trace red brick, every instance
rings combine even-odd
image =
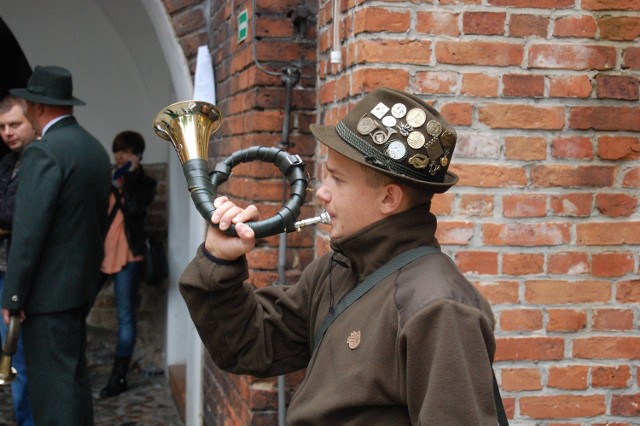
[[[461,94],[466,95],[480,97],[496,97],[498,94],[498,87],[499,81],[498,77],[485,74],[468,73],[463,75]]]
[[[620,303],[640,303],[640,280],[632,280],[630,281],[622,281],[617,283],[616,301]]]
[[[503,338],[497,337],[497,348],[495,356],[495,361],[508,361],[535,360],[539,361],[546,360],[559,360],[563,358],[564,346],[564,339],[556,337],[530,337],[508,338]]]
[[[605,395],[554,395],[552,396],[524,396],[520,398],[520,414],[535,419],[576,418],[591,417],[605,414],[606,410]]]
[[[582,310],[562,309],[550,309],[548,312],[548,316],[547,331],[554,332],[576,332],[582,330],[586,327],[587,319],[586,312]]]
[[[513,37],[529,37],[533,36],[541,38],[545,38],[547,35],[550,19],[546,16],[542,16],[531,14],[511,14],[509,21],[509,35]]]
[[[591,366],[591,381],[593,387],[608,388],[622,388],[627,387],[631,376],[631,371],[629,365],[620,365],[616,366]]]
[[[549,368],[548,382],[547,385],[551,388],[555,388],[571,390],[581,390],[586,389],[588,385],[587,381],[589,370],[589,366],[577,365],[565,367],[555,367],[553,366]]]
[[[563,128],[565,124],[565,115],[563,107],[545,106],[520,105],[508,104],[487,104],[478,108],[478,118],[480,122],[492,128],[551,130],[559,130]]]
[[[590,223],[580,223],[576,224],[576,245],[613,245],[640,244],[640,222],[625,222],[621,223],[599,222],[594,222]]]
[[[444,118],[453,126],[471,126],[473,119],[473,105],[469,103],[461,103],[453,102],[451,103],[447,103],[442,105],[439,111]]]
[[[482,294],[492,305],[503,304],[514,304],[518,302],[519,298],[518,292],[519,284],[514,281],[498,281],[498,282],[486,284],[487,283],[477,284],[476,287]]]
[[[404,88],[408,85],[409,77],[407,70],[401,69],[394,69],[390,68],[380,69],[367,68],[356,70],[353,74],[352,90],[359,92],[368,92],[382,86],[398,89]]]
[[[500,35],[504,34],[506,13],[502,12],[484,12],[466,11],[463,15],[463,33],[466,34],[491,35]]]
[[[360,40],[349,47],[349,57],[353,59],[353,64],[364,63],[386,63],[409,64],[419,64],[426,65],[431,62],[431,42],[427,40],[408,40],[404,39],[400,40],[376,39],[368,40]]]
[[[553,214],[557,216],[578,217],[586,217],[590,215],[593,201],[593,194],[579,193],[569,193],[567,194],[550,196],[550,209]]]
[[[409,12],[398,9],[391,10],[380,7],[368,7],[355,10],[353,21],[353,30],[354,34],[366,32],[376,32],[403,33],[409,30],[411,17]]]
[[[463,273],[470,274],[484,274],[497,275],[497,264],[498,254],[495,252],[466,251],[464,252],[458,252],[455,256],[455,261],[458,267]]]
[[[504,331],[533,331],[542,329],[542,312],[539,310],[519,308],[515,310],[505,310],[500,312],[499,319],[500,329]]]
[[[456,214],[460,216],[490,216],[493,214],[493,210],[495,203],[492,195],[476,194],[461,194]]]
[[[574,6],[573,0],[489,0],[488,3],[493,6],[502,6],[509,7],[526,8],[561,9]]]
[[[615,416],[621,416],[634,417],[637,419],[640,414],[640,394],[626,394],[622,395],[613,395],[611,402],[611,414]]]
[[[590,264],[588,254],[581,252],[560,252],[558,253],[552,253],[548,255],[548,272],[552,274],[573,275],[586,274],[590,272]]]
[[[543,272],[544,264],[544,255],[532,253],[506,253],[502,255],[502,273],[508,275],[517,275],[517,276],[533,274],[539,274]]]
[[[502,197],[503,205],[503,213],[504,217],[542,217],[546,216],[546,194],[524,194],[506,195]]]
[[[611,252],[607,253],[597,253],[592,256],[592,275],[599,277],[618,277],[634,271],[634,257],[632,253],[626,252]]]
[[[578,159],[589,160],[593,158],[593,148],[591,139],[588,137],[571,136],[567,137],[559,137],[552,140],[551,151],[553,157],[561,159]]]
[[[598,156],[605,160],[621,160],[625,161],[632,160],[636,160],[640,159],[640,140],[638,137],[628,136],[603,136],[598,139]]]
[[[632,131],[640,131],[640,108],[604,106],[598,106],[594,107],[574,107],[570,109],[569,127],[573,129],[586,130],[592,129],[597,130]]]
[[[634,315],[632,309],[594,309],[592,316],[592,329],[600,331],[625,330],[629,330],[633,329]]]
[[[547,142],[545,138],[539,137],[515,136],[505,137],[505,158],[512,160],[534,161],[545,160],[547,157]]]
[[[548,166],[537,166],[532,168],[531,173],[531,180],[534,185],[542,187],[593,187],[598,188],[611,187],[614,183],[616,168],[612,166],[582,166],[560,165],[550,165]]]
[[[570,225],[565,223],[524,223],[498,224],[486,223],[482,225],[483,233],[483,243],[491,245],[526,246],[549,246],[567,244],[570,239]]]
[[[450,193],[445,193],[443,194],[435,194],[431,202],[431,206],[430,210],[434,215],[438,216],[451,215],[453,211],[453,204],[455,199],[455,195]]]
[[[635,213],[638,203],[638,197],[626,194],[607,194],[601,193],[596,195],[596,207],[603,215],[611,217],[627,217]]]
[[[202,28],[205,22],[203,10],[198,8],[193,8],[179,14],[172,16],[172,24],[177,36],[181,36],[198,29]]]
[[[583,10],[593,10],[597,11],[610,10],[636,10],[640,9],[640,0],[582,0],[581,5]]]
[[[525,283],[525,291],[524,295],[526,303],[537,304],[554,304],[608,302],[611,298],[611,289],[609,283],[605,281],[579,281],[571,282],[559,280],[530,280]]]
[[[203,0],[162,0],[162,2],[169,13],[172,14],[187,7],[200,3]]]
[[[441,41],[436,44],[435,50],[437,63],[446,64],[468,65],[481,66],[505,66],[518,65],[522,63],[524,51],[524,47],[520,44],[478,41]]]
[[[474,227],[472,223],[464,222],[455,222],[439,221],[436,236],[439,242],[442,244],[467,245],[473,237],[474,233]]]
[[[588,98],[590,95],[593,87],[589,76],[585,75],[580,75],[576,76],[553,76],[549,77],[549,97],[572,98]]]
[[[505,368],[501,370],[501,378],[500,389],[507,391],[527,391],[540,390],[542,389],[541,380],[541,375],[539,370],[534,368]]]
[[[617,16],[607,15],[599,18],[597,22],[600,30],[600,37],[605,40],[624,41],[632,41],[640,36],[640,17],[636,16]]]
[[[446,12],[418,12],[416,15],[416,31],[419,33],[455,37],[459,35],[460,33],[458,29],[458,14]]]
[[[544,94],[544,77],[540,75],[510,74],[506,74],[502,76],[503,88],[503,95],[511,97],[525,97],[529,98],[542,97]]]
[[[636,100],[639,98],[638,91],[640,79],[630,76],[601,75],[603,74],[596,76],[597,92],[596,91],[598,98],[605,99]]]
[[[635,47],[631,46],[624,49],[622,57],[622,69],[640,69],[640,47]]]
[[[452,163],[449,170],[454,173],[459,177],[459,181],[458,185],[462,186],[481,187],[517,187],[525,186],[527,182],[525,170],[521,167],[512,167],[472,164],[468,163],[464,164],[458,164]]]
[[[456,92],[457,88],[457,73],[445,71],[446,72],[430,72],[423,71],[415,73],[415,83],[416,87],[420,93],[429,94],[452,94]]]
[[[575,338],[573,341],[573,347],[572,356],[576,358],[593,359],[610,359],[614,358],[627,359],[640,359],[640,337],[624,337],[626,336],[617,337],[599,336],[601,337]]]
[[[556,69],[585,70],[604,70],[613,69],[616,63],[616,52],[615,47],[595,45],[570,45],[548,44],[537,44],[530,47],[528,53],[529,68]]]
[[[636,167],[626,170],[623,174],[623,187],[628,188],[640,188],[640,167]]]
[[[560,17],[555,20],[553,35],[556,37],[567,37],[590,38],[594,38],[597,31],[597,25],[593,16],[587,15],[583,15],[581,16],[572,16]]]

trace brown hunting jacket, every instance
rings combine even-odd
[[[420,206],[375,223],[349,237],[332,241],[333,252],[315,260],[304,270],[298,283],[255,289],[245,281],[248,277],[246,257],[233,262],[217,262],[201,248],[181,276],[180,289],[200,336],[211,357],[220,368],[233,373],[262,377],[279,375],[306,368],[305,377],[288,406],[287,423],[293,425],[497,425],[491,365],[495,350],[493,314],[488,303],[462,275],[445,254],[427,254],[384,279],[335,319],[314,352],[314,335],[326,314],[343,296],[390,259],[407,250],[424,245],[439,246],[435,238],[436,220],[426,206]]]

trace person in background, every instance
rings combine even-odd
[[[437,219],[430,211],[432,195],[449,190],[459,179],[448,170],[456,141],[456,132],[436,110],[418,96],[382,87],[364,96],[336,126],[311,125],[311,131],[328,149],[323,178],[315,195],[331,218],[331,251],[308,265],[295,285],[280,285],[255,289],[248,282],[247,254],[256,246],[255,232],[245,223],[259,218],[258,210],[253,204],[243,209],[224,197],[217,198],[205,241],[180,277],[180,290],[203,342],[214,362],[224,371],[261,377],[281,375],[306,368],[305,377],[288,406],[287,425],[475,425],[496,426],[502,404],[495,392],[492,365],[495,350],[494,317],[490,305],[464,277],[449,257],[440,251],[436,235]],[[223,233],[234,223],[238,238]]]
[[[27,105],[26,101],[11,95],[8,95],[0,101],[0,136],[10,150],[0,161],[0,298],[3,291],[12,234],[13,220],[22,152],[36,137],[35,131],[27,119],[26,115]],[[23,348],[22,336],[20,335],[15,353],[12,358],[12,365],[16,370],[16,378],[11,384],[15,419],[18,426],[30,426],[34,424],[32,412],[27,389],[27,379]],[[0,320],[0,329],[3,343],[7,337],[8,328],[4,322]]]
[[[136,341],[136,308],[139,285],[144,275],[144,259],[146,234],[144,228],[144,222],[148,209],[154,198],[157,184],[154,179],[146,175],[140,162],[145,148],[143,136],[133,131],[124,131],[115,136],[112,147],[115,161],[109,206],[109,215],[110,225],[105,244],[105,254],[101,269],[102,273],[112,278],[114,291],[118,326],[117,343],[112,372],[108,382],[100,392],[100,398],[113,397],[127,390],[128,386],[126,376]]]
[[[80,125],[73,115],[73,106],[85,104],[73,95],[72,75],[67,69],[56,66],[36,66],[25,88],[10,89],[10,93],[27,101],[27,117],[41,139],[28,147],[23,154],[13,225],[13,233],[2,302],[3,320],[8,324],[12,315],[19,315],[22,319],[25,358],[28,375],[28,391],[36,425],[93,425],[93,403],[86,357],[86,318],[93,304],[100,284],[100,265],[104,255],[104,240],[108,228],[107,217],[111,170],[109,155],[99,141]]]

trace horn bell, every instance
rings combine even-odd
[[[222,115],[219,109],[213,104],[202,101],[189,100],[175,103],[168,106],[157,114],[153,122],[154,131],[160,137],[172,143],[182,165],[193,159],[198,159],[208,161],[209,142],[212,134],[216,132],[222,123]]]

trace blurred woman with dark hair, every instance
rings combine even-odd
[[[146,175],[140,161],[145,148],[144,138],[138,133],[133,131],[124,131],[115,136],[112,147],[116,164],[112,177],[112,184],[109,208],[110,227],[105,242],[105,255],[101,269],[105,277],[112,277],[118,323],[117,344],[111,376],[107,384],[100,392],[100,398],[106,398],[118,395],[128,389],[126,377],[136,340],[136,307],[139,285],[144,275],[144,258],[146,234],[144,228],[144,222],[148,209],[155,195],[157,183],[154,179]]]

